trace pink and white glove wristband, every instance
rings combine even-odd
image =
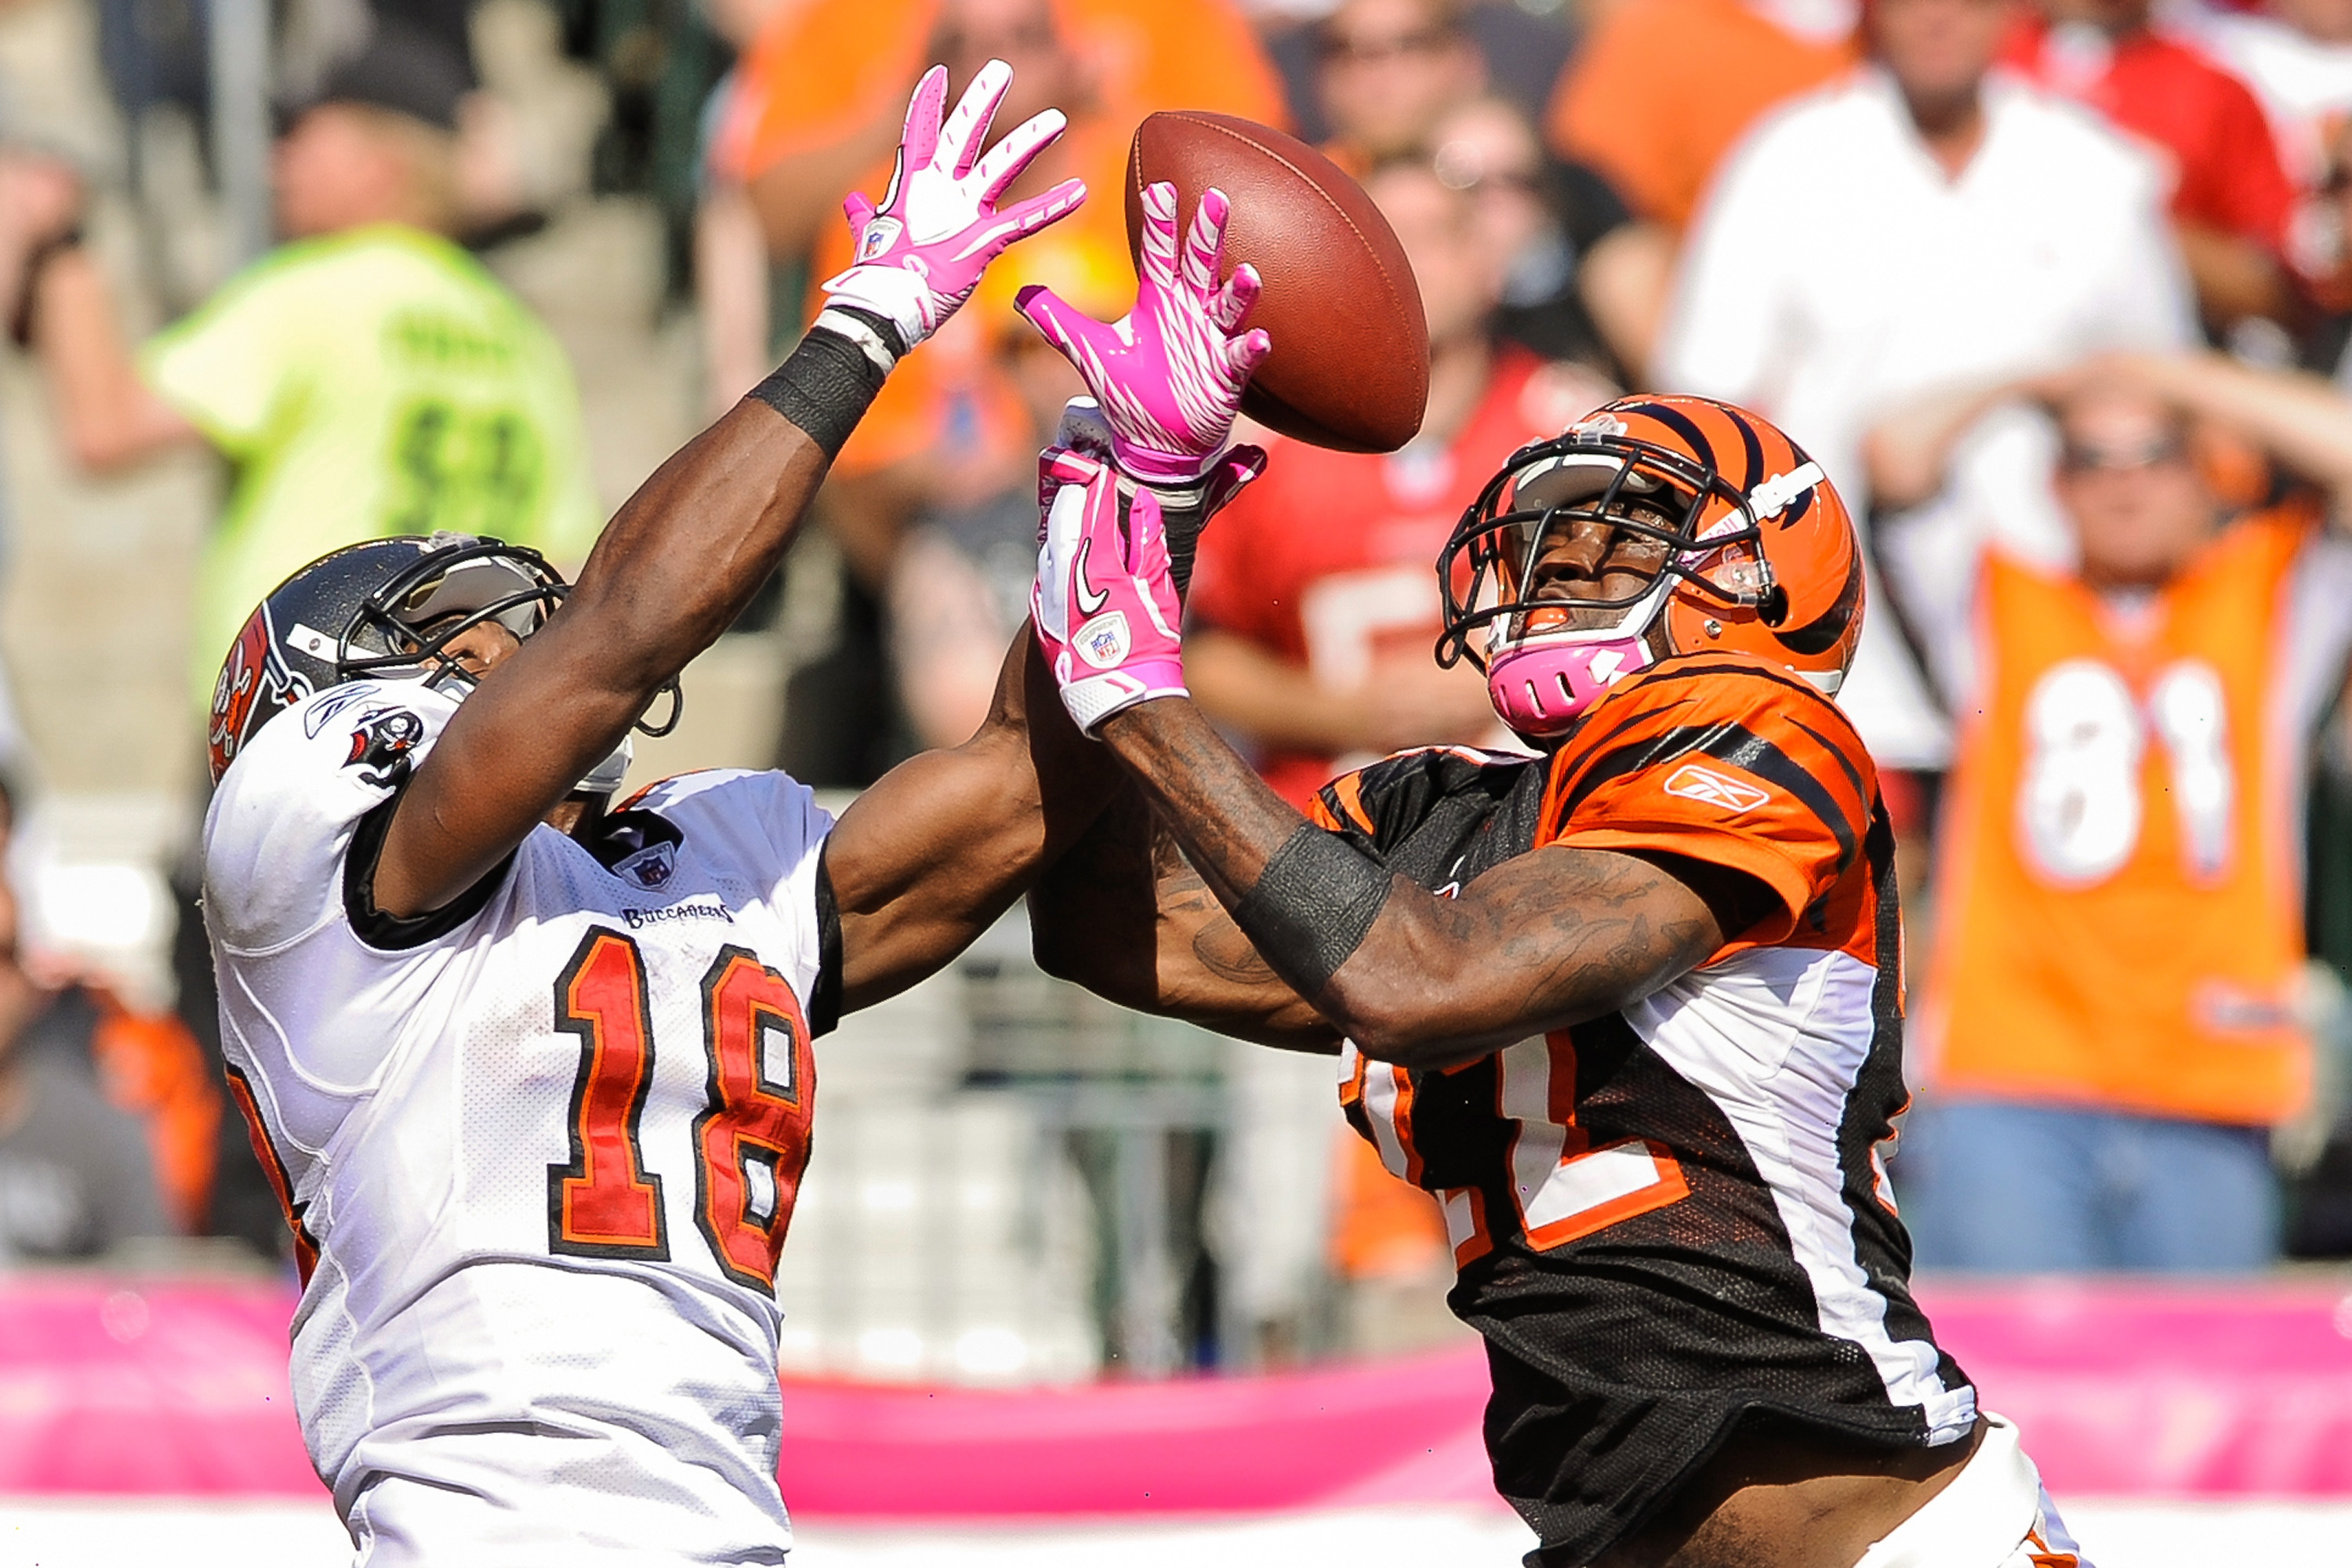
[[[1181,609],[1172,578],[1159,503],[1148,489],[1134,492],[1122,530],[1118,475],[1110,464],[1082,453],[1055,447],[1040,456],[1040,492],[1049,496],[1032,606],[1035,631],[1066,710],[1082,732],[1091,735],[1111,715],[1158,697],[1187,696],[1181,655]]]
[[[1265,472],[1265,450],[1254,445],[1235,445],[1212,458],[1204,473],[1181,482],[1151,482],[1149,486],[1159,507],[1167,541],[1172,582],[1181,599],[1189,587],[1199,534],[1209,520]],[[1116,438],[1098,405],[1091,397],[1076,397],[1066,403],[1054,446],[1110,461],[1118,470],[1117,478],[1122,500],[1129,503],[1146,484],[1118,464]],[[1040,511],[1050,506],[1055,483],[1040,488]]]

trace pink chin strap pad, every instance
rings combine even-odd
[[[1582,643],[1540,645],[1514,648],[1492,659],[1488,673],[1489,696],[1496,711],[1509,728],[1524,736],[1541,737],[1559,733],[1618,681],[1647,667],[1651,660],[1643,638],[1636,635]]]

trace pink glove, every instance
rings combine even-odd
[[[1139,294],[1133,311],[1116,324],[1103,324],[1072,308],[1041,286],[1025,287],[1017,296],[1018,308],[1081,374],[1112,430],[1115,459],[1126,473],[1148,483],[1191,483],[1202,479],[1225,447],[1248,379],[1271,349],[1265,331],[1240,331],[1261,287],[1255,268],[1244,263],[1222,287],[1217,283],[1229,202],[1213,187],[1203,193],[1179,266],[1174,186],[1161,182],[1145,190]]]
[[[945,68],[935,66],[923,76],[910,101],[891,182],[879,208],[856,192],[844,204],[856,240],[856,263],[822,285],[830,304],[855,306],[894,321],[907,350],[927,338],[971,295],[987,264],[1007,246],[1064,216],[1086,198],[1085,184],[1075,178],[1000,213],[994,204],[1042,151],[1059,137],[1067,122],[1060,110],[1042,111],[1010,132],[983,158],[978,152],[1012,79],[1011,67],[992,59],[979,71],[944,125],[941,119],[948,81]],[[856,331],[844,328],[844,334],[863,342]]]
[[[1105,718],[1152,698],[1188,695],[1181,662],[1180,614],[1158,502],[1149,489],[1134,493],[1124,533],[1119,523],[1118,476],[1111,467],[1080,453],[1050,447],[1040,458],[1040,490],[1046,510],[1033,604],[1033,621],[1065,706],[1082,731],[1091,735]]]

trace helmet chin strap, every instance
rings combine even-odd
[[[1490,699],[1498,715],[1513,731],[1534,741],[1560,735],[1612,685],[1654,663],[1649,637],[1675,581],[1664,573],[1616,627],[1551,634],[1515,644],[1489,655],[1488,681]]]
[[[618,790],[633,760],[633,743],[625,734],[617,747],[574,786],[573,794],[608,797]]]

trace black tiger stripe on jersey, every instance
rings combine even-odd
[[[1580,773],[1559,815],[1563,823],[1595,790],[1614,779],[1696,753],[1725,762],[1783,788],[1811,811],[1840,846],[1838,868],[1842,872],[1852,864],[1858,848],[1856,835],[1846,816],[1818,780],[1777,746],[1739,724],[1724,724],[1677,727],[1645,742],[1637,742],[1599,758]]]
[[[1858,798],[1868,800],[1872,791],[1841,745],[1791,715],[1789,721],[1810,737],[1832,756]]]

